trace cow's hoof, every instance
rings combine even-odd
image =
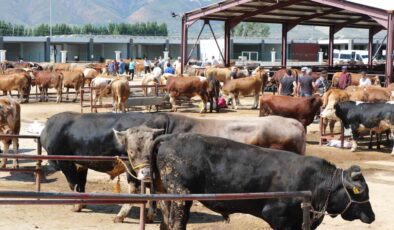
[[[77,204],[76,206],[75,204],[71,210],[74,212],[81,212],[84,207],[86,207],[86,205]]]
[[[116,216],[113,221],[115,223],[123,223],[124,221],[124,217]]]

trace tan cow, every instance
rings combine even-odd
[[[101,93],[101,96],[109,96],[111,93],[113,97],[114,110],[116,113],[121,110],[122,112],[126,112],[126,102],[129,97],[130,93],[130,88],[129,83],[126,79],[118,78],[112,81],[109,85],[104,88]]]
[[[83,71],[84,79],[83,86],[88,85],[86,86],[90,86],[91,83],[94,78],[98,76],[98,71],[96,69],[90,68],[85,68]]]
[[[56,71],[70,71],[71,69],[71,64],[69,63],[56,63],[53,65],[53,69],[51,70]]]
[[[211,67],[207,67],[204,74],[205,77],[210,78],[212,77],[220,81],[220,82],[224,83],[229,80],[231,80],[230,73],[231,75],[231,70],[228,68],[221,68]]]
[[[38,71],[34,71],[33,74],[34,78],[32,82],[32,86],[36,85],[39,87],[40,91],[40,102],[43,101],[48,101],[48,89],[50,88],[54,88],[57,92],[57,98],[56,102],[59,103],[62,101],[63,78],[63,74],[60,72]]]
[[[20,111],[20,104],[15,100],[9,97],[0,97],[0,134],[11,134],[18,135],[20,131],[21,124]],[[16,154],[18,153],[18,138],[1,138],[4,148],[4,154],[9,154],[9,147],[12,142],[13,148],[13,153]],[[7,158],[2,158],[1,168],[5,168],[7,163]],[[19,167],[17,159],[13,159],[13,168],[17,168]]]
[[[72,88],[75,90],[75,97],[73,101],[74,102],[76,102],[82,85],[83,85],[84,80],[84,76],[82,72],[78,71],[68,72],[70,71],[64,71],[62,72],[63,76],[63,87],[66,88],[66,99],[68,102],[69,98],[69,89]]]
[[[257,109],[259,101],[260,92],[264,89],[267,83],[268,79],[268,75],[263,68],[259,68],[255,70],[255,75],[251,77],[230,80],[225,83],[222,89],[224,95],[228,95],[232,98],[236,98],[233,101],[233,108],[237,110],[237,103],[239,95],[247,96],[253,93],[254,97],[254,103],[251,109]]]
[[[3,91],[6,96],[7,92],[11,92],[11,90],[15,90],[18,91],[20,102],[28,102],[29,100],[30,91],[31,85],[32,80],[29,74],[25,73],[14,73],[16,74],[4,75],[0,75],[0,91]]]
[[[205,112],[206,110],[206,106],[208,99],[208,95],[207,91],[208,83],[206,80],[203,80],[198,77],[169,77],[167,83],[167,90],[169,94],[170,98],[170,102],[172,106],[172,111],[177,111],[176,99],[182,96],[189,98],[196,96],[200,97],[203,103],[203,107],[201,108],[200,113]]]

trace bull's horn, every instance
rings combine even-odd
[[[351,172],[351,177],[353,180],[358,178],[358,177],[362,175],[362,173],[360,172]]]

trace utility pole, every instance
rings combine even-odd
[[[50,10],[50,26],[49,24],[50,28],[50,37],[52,37],[52,0],[48,0],[50,1],[50,5],[49,8],[50,6],[49,12]]]

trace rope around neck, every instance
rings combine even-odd
[[[334,172],[334,173],[331,179],[328,196],[327,196],[324,207],[323,208],[321,211],[318,211],[314,210],[313,206],[311,204],[311,213],[313,213],[313,216],[312,221],[314,222],[321,218],[322,216],[327,215],[341,215],[345,213],[351,205],[353,203],[361,204],[370,202],[369,201],[369,199],[367,199],[363,201],[357,201],[352,198],[345,186],[344,181],[344,172],[342,169],[338,169],[338,167]],[[328,204],[329,198],[331,194],[332,190],[332,188],[331,188],[333,180],[336,174],[337,170],[341,170],[341,182],[346,194],[349,199],[349,200],[345,208],[342,212],[338,213],[329,213],[326,211]]]

